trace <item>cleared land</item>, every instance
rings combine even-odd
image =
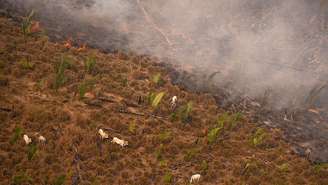
[[[55,184],[132,184],[138,185],[155,184],[188,184],[191,175],[198,173],[202,175],[200,184],[247,184],[254,185],[261,184],[276,185],[297,184],[324,185],[328,184],[328,166],[324,164],[312,165],[307,160],[292,153],[289,145],[282,140],[279,130],[269,130],[253,124],[247,116],[236,112],[227,112],[216,105],[215,100],[208,94],[199,94],[191,93],[171,84],[166,69],[156,62],[155,58],[120,53],[106,54],[93,49],[75,48],[63,43],[51,43],[44,34],[23,34],[20,24],[1,17],[0,22],[0,159],[0,184]],[[110,137],[117,137],[128,141],[129,145],[125,148],[112,143],[108,140],[102,140],[97,132],[100,128],[106,131]],[[32,138],[32,144],[26,145],[23,139],[24,133]],[[172,108],[170,102],[173,95],[178,97],[177,106]],[[37,141],[39,134],[46,138],[45,144]],[[160,98],[160,92],[165,92],[164,97]]]

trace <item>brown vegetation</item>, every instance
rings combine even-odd
[[[328,165],[314,165],[292,153],[288,144],[282,141],[279,131],[260,128],[249,121],[250,119],[239,113],[227,112],[216,106],[215,101],[210,95],[190,93],[171,84],[165,69],[148,57],[117,53],[105,54],[93,49],[66,48],[64,43],[51,43],[42,33],[25,36],[18,24],[4,18],[0,18],[0,150],[0,184],[93,184],[133,184],[137,185],[156,184],[188,184],[190,176],[196,173],[202,174],[200,184],[247,184],[251,185],[266,184],[284,185],[289,184],[304,184],[323,185],[328,184]],[[108,140],[102,140],[97,133],[100,127],[112,137],[117,137],[128,141],[129,145],[125,147],[113,144]],[[161,92],[166,92],[155,107],[149,99],[151,93],[157,94]],[[170,101],[173,96],[178,96],[177,110],[173,111],[170,107]],[[32,137],[33,145],[27,146],[23,140],[23,133]],[[36,133],[43,135],[47,140],[45,144],[37,142]],[[157,83],[153,78],[160,73],[161,82]]]

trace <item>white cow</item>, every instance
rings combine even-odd
[[[43,142],[42,143],[46,142],[46,138],[44,136],[40,135],[38,138],[39,142]]]
[[[110,142],[115,143],[122,146],[123,147],[127,146],[128,145],[128,141],[125,141],[120,139],[116,137],[114,137],[112,141]]]
[[[171,104],[170,102],[172,108],[175,108],[176,106],[177,100],[177,96],[173,96],[171,100]]]
[[[99,133],[102,139],[108,139],[109,137],[107,133],[106,133],[101,129],[99,129],[98,133]]]
[[[194,174],[196,175],[192,175],[190,181],[190,185],[191,183],[195,183],[199,182],[201,175],[199,174]]]
[[[32,141],[31,137],[30,139],[25,133],[23,137],[23,138],[26,144],[29,145]]]

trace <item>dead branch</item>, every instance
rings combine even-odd
[[[103,129],[105,130],[117,132],[120,132],[118,130],[108,127],[104,128]]]
[[[0,107],[0,111],[9,112],[13,112],[13,110],[12,109]]]
[[[120,113],[129,114],[140,116],[147,116],[145,114],[141,113],[134,112],[128,111],[120,111]]]

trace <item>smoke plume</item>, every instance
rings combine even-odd
[[[26,9],[35,9],[39,16],[45,20],[50,19],[67,29],[87,31],[89,27],[97,30],[89,38],[99,47],[105,48],[116,47],[141,54],[147,54],[163,58],[170,58],[183,69],[191,72],[200,71],[206,75],[217,73],[211,80],[215,85],[231,89],[234,95],[244,95],[255,98],[270,94],[272,105],[277,108],[303,106],[308,96],[314,89],[324,85],[327,81],[328,33],[325,23],[328,18],[328,8],[324,0],[251,0],[247,1],[243,0],[151,0],[76,0],[72,1],[58,0],[17,0],[10,3],[16,6],[22,6]],[[328,104],[327,99],[322,90],[316,103]]]

